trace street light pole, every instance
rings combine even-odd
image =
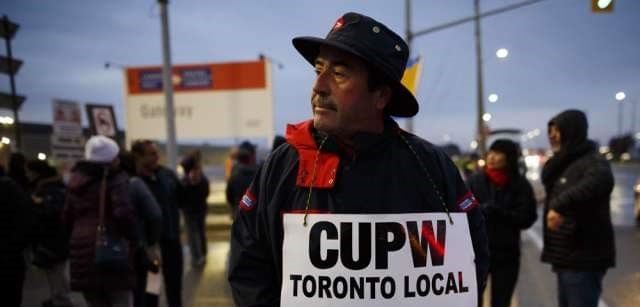
[[[619,138],[622,134],[622,130],[623,124],[622,125],[623,117],[623,100],[619,100],[621,101],[618,101],[618,136]]]
[[[412,44],[413,37],[411,27],[411,0],[406,0],[405,3],[405,12],[406,18],[405,16],[406,26],[406,41],[408,46],[409,56],[410,58],[411,56]],[[413,133],[413,118],[410,117],[405,120],[406,126],[407,127],[405,127],[407,131]]]
[[[485,125],[483,120],[484,110],[484,102],[483,73],[482,58],[480,13],[479,0],[474,0],[474,6],[475,20],[474,18],[475,32],[476,58],[477,66],[477,119],[476,117],[477,125],[477,136],[479,153],[481,157],[486,153],[486,146]]]
[[[482,18],[492,16],[544,1],[545,0],[526,0],[482,13],[480,13],[479,6],[479,0],[474,0],[474,15],[445,23],[440,25],[414,32],[411,29],[411,0],[405,0],[406,16],[406,40],[410,51],[413,38],[446,29],[472,21],[475,21],[476,41],[477,71],[478,79],[477,77],[478,96],[477,107],[478,111],[477,116],[477,137],[479,145],[480,154],[484,154],[486,150],[484,125],[482,121],[482,117],[484,113],[483,96],[482,64],[481,55],[481,43],[480,20]],[[407,130],[412,131],[413,126],[411,117],[407,121]]]
[[[618,102],[618,135],[616,136],[620,137],[622,135],[623,119],[623,101],[625,100],[626,96],[625,92],[620,91],[615,94],[615,98]]]
[[[177,164],[176,136],[175,127],[175,117],[173,95],[172,71],[168,20],[168,9],[167,11],[168,0],[158,0],[161,16],[162,41],[163,55],[163,86],[165,97],[165,107],[167,136],[166,151],[167,149],[168,166],[175,171]]]

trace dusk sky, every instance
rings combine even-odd
[[[615,11],[609,14],[592,14],[590,0],[549,0],[482,20],[485,96],[494,93],[500,95],[497,104],[486,103],[486,108],[493,116],[489,124],[491,128],[541,129],[542,135],[533,140],[535,146],[546,146],[546,122],[554,115],[565,109],[576,108],[588,112],[591,138],[605,144],[617,130],[618,111],[614,94],[621,90],[626,93],[624,121],[624,131],[631,131],[632,104],[640,101],[640,0],[616,0]],[[0,12],[21,26],[13,42],[13,55],[25,62],[16,77],[17,92],[28,97],[20,113],[21,120],[32,122],[52,122],[51,102],[55,97],[83,102],[114,104],[119,125],[124,126],[123,76],[119,68],[105,69],[106,61],[125,66],[162,65],[159,8],[154,0],[75,1],[10,0],[0,3]],[[311,118],[310,91],[315,75],[312,68],[290,44],[293,37],[307,35],[324,37],[337,18],[349,10],[366,14],[385,24],[402,36],[405,32],[405,2],[388,0],[258,1],[174,0],[168,4],[173,65],[254,60],[261,52],[285,65],[282,69],[273,68],[275,133],[283,133],[286,124]],[[475,133],[476,99],[476,70],[473,22],[414,39],[413,51],[425,59],[418,95],[421,110],[414,120],[415,133],[437,144],[444,143],[446,136],[466,150]],[[473,0],[413,0],[413,31],[421,30],[473,14]],[[514,3],[521,0],[482,0],[482,12]],[[507,59],[496,59],[495,50],[505,47],[510,51]],[[0,91],[9,91],[9,78],[3,75],[0,82]],[[640,131],[639,120],[634,131]]]

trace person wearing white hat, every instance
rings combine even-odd
[[[88,161],[100,163],[111,163],[117,158],[119,151],[119,147],[117,143],[112,139],[101,135],[93,136],[86,142],[85,147],[85,160]]]
[[[103,181],[106,179],[107,211],[104,215],[104,223],[109,231],[120,236],[129,241],[129,251],[135,246],[135,212],[129,197],[128,176],[118,168],[118,157],[119,147],[115,141],[104,136],[93,136],[85,144],[85,159],[78,162],[72,170],[67,193],[67,198],[63,211],[63,220],[72,230],[69,255],[70,265],[71,289],[83,293],[88,306],[132,306],[132,291],[135,285],[134,260],[133,253],[129,253],[129,259],[127,268],[123,270],[109,270],[101,269],[94,264],[96,244],[97,227],[99,222],[100,192]]]

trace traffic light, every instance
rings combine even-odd
[[[613,11],[614,7],[614,0],[592,0],[592,12],[597,13],[609,13]]]

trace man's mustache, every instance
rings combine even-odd
[[[337,106],[333,100],[327,97],[320,97],[316,98],[313,104],[316,107],[318,107],[333,110],[337,110]]]

